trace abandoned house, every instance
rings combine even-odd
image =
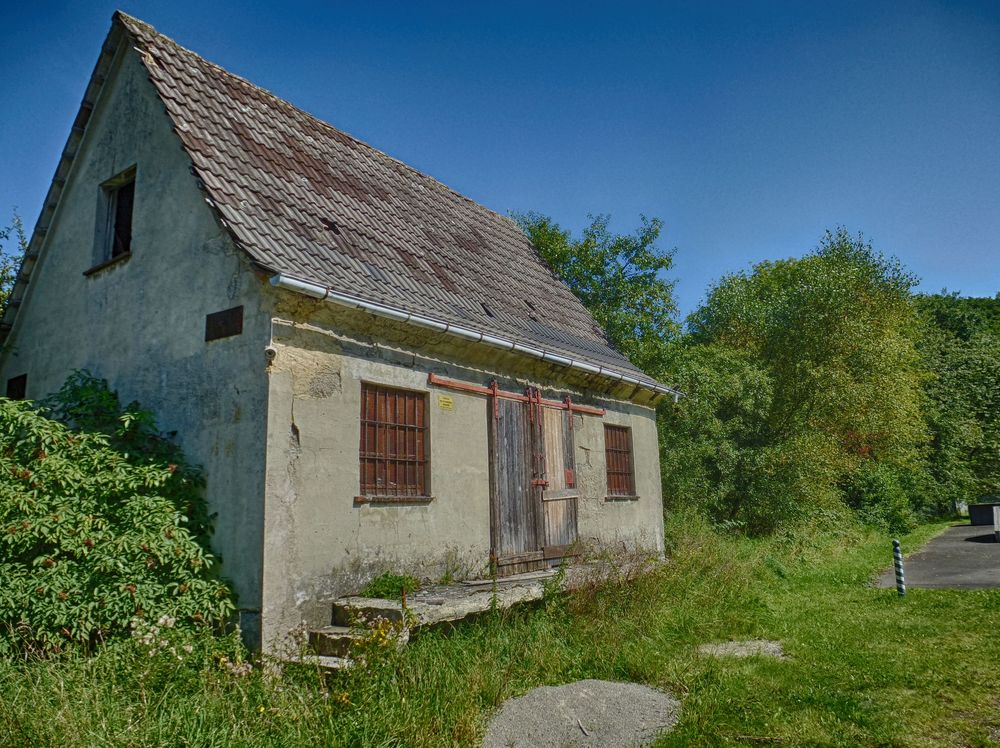
[[[538,569],[602,544],[662,551],[662,507],[654,406],[677,393],[647,377],[614,350],[580,302],[550,271],[514,222],[199,57],[132,17],[116,13],[41,212],[2,324],[2,373],[8,396],[38,398],[57,390],[74,368],[106,378],[124,401],[135,399],[153,411],[207,474],[207,496],[217,517],[214,546],[238,595],[242,628],[267,650],[299,624],[327,624],[329,602],[385,570],[428,576],[506,574]]]

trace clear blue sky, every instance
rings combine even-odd
[[[878,249],[896,255],[923,280],[922,288],[993,296],[1000,285],[1000,1],[972,2],[545,3],[331,2],[303,4],[121,0],[121,7],[191,49],[427,173],[498,212],[537,210],[578,231],[589,213],[611,212],[614,230],[632,231],[641,213],[665,220],[664,246],[677,248],[674,274],[682,311],[691,311],[713,279],[762,259],[798,255],[814,247],[825,229],[839,225],[865,233]],[[42,2],[7,4],[0,68],[5,113],[0,120],[0,218],[16,206],[32,227],[116,5],[112,2]]]

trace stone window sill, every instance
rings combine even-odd
[[[605,502],[631,502],[638,501],[640,497],[637,495],[609,495],[605,497]]]
[[[126,252],[98,264],[83,272],[83,276],[90,276],[117,264],[125,262],[132,256],[132,252]]]
[[[426,505],[430,503],[434,500],[434,496],[355,496],[354,501],[355,505],[392,506]]]

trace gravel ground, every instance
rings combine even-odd
[[[490,723],[483,748],[567,748],[579,746],[600,746],[608,748],[630,748],[649,745],[658,735],[673,728],[679,718],[680,702],[668,694],[639,684],[585,680],[554,687],[539,687],[518,698],[507,701]]]
[[[767,640],[750,640],[748,641],[733,641],[700,645],[698,649],[699,653],[714,656],[727,656],[740,657],[761,656],[772,657],[778,659],[785,659],[783,648],[779,641]]]

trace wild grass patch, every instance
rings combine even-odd
[[[888,538],[830,518],[765,541],[722,536],[692,516],[668,520],[669,561],[638,577],[626,573],[567,595],[549,595],[539,606],[493,612],[452,630],[422,632],[401,652],[391,642],[370,644],[362,666],[327,677],[309,666],[247,667],[235,639],[202,638],[180,659],[158,644],[151,648],[139,636],[93,655],[0,661],[0,745],[116,744],[441,746],[479,744],[487,721],[504,700],[538,686],[588,678],[635,681],[670,690],[683,702],[680,723],[660,745],[985,745],[990,731],[999,727],[995,665],[1000,655],[994,634],[1000,624],[1000,592],[914,590],[904,599],[866,584],[890,560]],[[775,638],[783,643],[789,659],[707,657],[696,653],[699,643],[754,638]],[[903,541],[911,548],[944,526],[923,526]]]

